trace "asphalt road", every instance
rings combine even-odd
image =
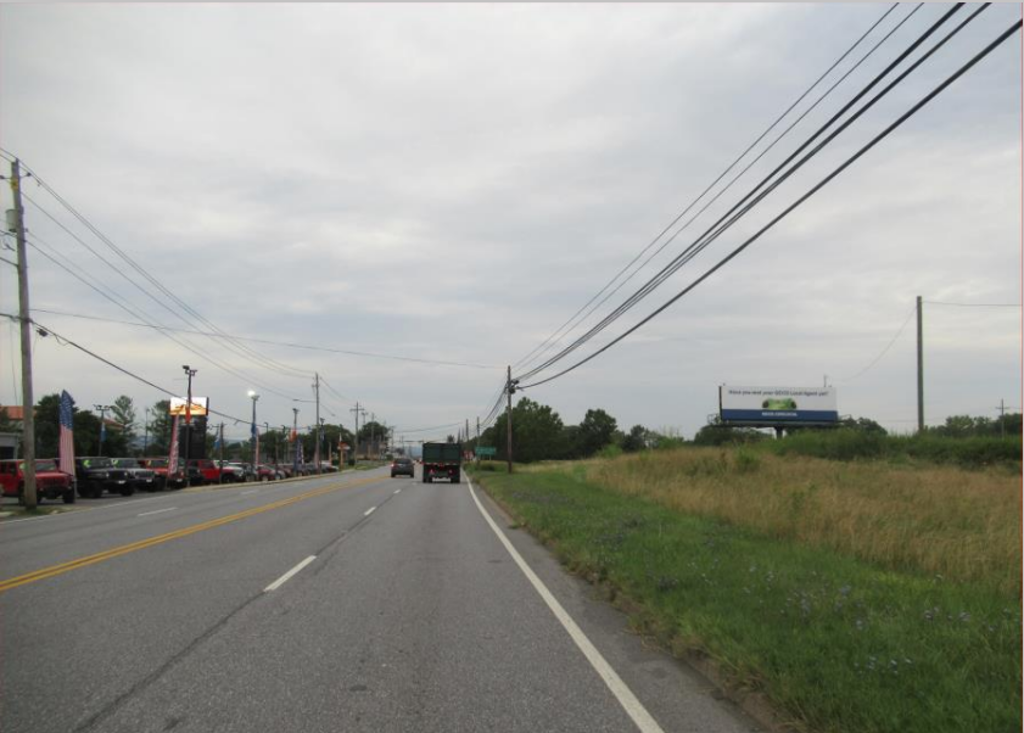
[[[91,731],[688,731],[708,733],[758,730],[754,723],[718,696],[704,679],[626,631],[623,615],[592,597],[587,586],[566,574],[541,546],[508,522],[487,498],[467,485],[424,484],[378,470],[278,484],[254,484],[100,504],[94,509],[0,525],[0,727],[5,733]]]

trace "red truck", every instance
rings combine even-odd
[[[74,503],[76,498],[74,477],[58,469],[56,459],[37,459],[36,464],[36,475],[37,497],[41,502],[44,498],[53,502],[59,498],[68,504]],[[25,462],[19,459],[0,460],[0,484],[4,496],[18,497],[19,503],[23,503],[24,481],[23,467]]]

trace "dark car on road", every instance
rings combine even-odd
[[[414,465],[415,465],[411,459],[406,457],[396,457],[391,464],[391,477],[393,478],[399,475],[406,475],[413,479],[414,475]]]
[[[100,498],[105,490],[114,493],[118,493],[124,496],[131,496],[135,491],[135,487],[131,481],[127,470],[116,468],[109,457],[82,457],[75,459],[77,486],[79,496],[85,498]]]

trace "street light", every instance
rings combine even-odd
[[[252,401],[252,423],[251,427],[252,447],[252,456],[254,471],[259,462],[259,442],[258,429],[256,421],[256,403],[259,398],[259,394],[252,390],[248,390],[248,395]]]
[[[183,365],[183,369],[187,376],[188,381],[186,409],[185,411],[186,423],[185,464],[184,468],[185,472],[185,482],[186,488],[190,487],[190,473],[189,468],[191,437],[191,417],[192,395],[192,379],[196,374],[198,370],[189,368],[189,365]]]

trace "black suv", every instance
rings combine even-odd
[[[100,498],[105,490],[119,493],[123,496],[129,496],[135,493],[135,489],[126,469],[119,469],[114,466],[110,458],[104,457],[84,457],[75,459],[75,464],[78,495],[84,498]]]
[[[410,458],[404,457],[398,457],[393,460],[391,467],[391,477],[393,478],[399,475],[406,475],[413,479],[414,475],[414,463]]]

